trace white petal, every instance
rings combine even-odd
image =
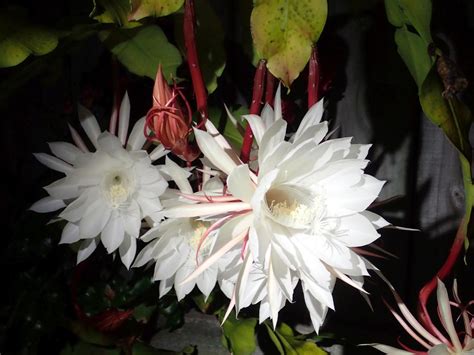
[[[147,117],[143,117],[137,121],[133,127],[128,139],[127,144],[127,150],[132,151],[138,150],[142,149],[146,141],[146,138],[144,133],[144,129],[146,118]]]
[[[160,298],[166,294],[172,289],[174,281],[174,277],[169,279],[161,281],[159,287],[159,296]]]
[[[263,122],[265,129],[269,128],[274,122],[275,121],[275,117],[273,109],[268,103],[266,103],[263,108],[261,112],[261,119]]]
[[[359,213],[367,218],[375,227],[377,229],[379,229],[387,226],[391,224],[390,223],[380,216],[372,212],[368,211],[363,211]]]
[[[125,92],[125,94],[122,100],[119,111],[119,120],[118,133],[118,137],[122,145],[125,146],[128,130],[129,125],[130,109],[130,102],[129,97],[127,92]]]
[[[202,152],[215,166],[228,175],[237,165],[232,159],[216,141],[210,134],[201,130],[194,129],[194,131],[197,143]]]
[[[380,237],[372,223],[364,215],[360,214],[354,214],[349,216],[345,216],[338,219],[339,223],[340,223],[339,228],[341,235],[338,234],[336,238],[345,245],[349,247],[359,247],[367,245],[371,243]]]
[[[277,120],[272,126],[268,128],[268,129],[263,136],[261,142],[258,158],[259,165],[261,165],[266,158],[267,154],[271,152],[280,142],[284,141],[287,125],[286,121],[282,120]]]
[[[59,217],[71,222],[78,222],[84,215],[89,205],[88,200],[90,195],[86,192],[84,192],[76,199],[67,206],[65,210],[60,213]]]
[[[275,121],[284,119],[283,118],[282,116],[281,97],[281,85],[279,82],[278,88],[277,88],[274,100],[274,119]]]
[[[141,220],[140,209],[136,201],[132,200],[126,212],[122,216],[123,223],[126,233],[127,233],[134,238],[138,238],[141,224]]]
[[[159,240],[155,239],[146,245],[140,252],[137,256],[132,266],[133,267],[140,267],[146,264],[152,260],[154,256],[155,252],[155,248]]]
[[[87,239],[83,241],[82,242],[79,251],[78,249],[77,260],[77,264],[78,264],[84,260],[89,257],[99,244],[100,238],[90,238],[92,239]]]
[[[80,123],[93,145],[97,148],[97,140],[101,132],[99,125],[95,117],[88,109],[81,105],[78,105],[78,111],[79,119]]]
[[[136,238],[132,237],[127,234],[125,234],[124,239],[122,243],[119,248],[119,252],[122,262],[125,266],[128,270],[129,269],[135,256],[136,252]]]
[[[194,193],[188,179],[191,173],[182,168],[173,161],[168,157],[166,157],[165,168],[166,166],[166,171],[175,182],[181,192],[190,194]]]
[[[311,140],[315,144],[319,144],[324,138],[327,134],[328,130],[328,127],[327,122],[322,122],[322,123],[309,127],[299,136],[294,140],[294,144],[300,144],[305,141],[307,140]]]
[[[53,198],[65,200],[77,197],[79,194],[79,192],[77,184],[74,184],[69,177],[65,177],[61,179],[54,182],[49,185],[44,187],[44,188]]]
[[[69,124],[68,125],[69,129],[73,140],[76,145],[81,151],[85,153],[89,152],[89,150],[86,145],[82,138],[80,136],[76,129]]]
[[[153,275],[154,280],[165,280],[171,278],[178,270],[181,267],[185,264],[188,257],[194,257],[188,253],[183,253],[175,252],[171,251],[166,257],[161,257],[157,259],[154,271],[154,277]]]
[[[163,145],[159,144],[159,145],[155,147],[151,153],[149,155],[150,159],[153,161],[157,160],[166,155],[169,151],[165,149],[165,148]]]
[[[205,271],[197,278],[196,282],[197,286],[204,296],[208,297],[215,285],[217,280],[217,268],[215,267],[211,267]]]
[[[88,207],[84,215],[80,221],[79,224],[81,238],[93,238],[99,235],[110,218],[111,212],[110,208],[106,207],[101,200],[94,200]]]
[[[255,191],[255,186],[250,178],[250,172],[247,164],[243,164],[235,168],[227,178],[227,184],[228,188],[232,195],[238,198],[244,202],[250,203],[251,200]]]
[[[59,244],[71,244],[76,242],[80,240],[79,229],[79,227],[75,224],[70,222],[68,223],[67,223],[62,232],[61,237]]]
[[[50,212],[55,211],[64,207],[66,207],[66,205],[63,200],[57,199],[50,196],[48,196],[34,203],[29,209],[35,212],[40,213],[46,213]]]
[[[257,115],[253,114],[248,114],[250,115],[245,115],[241,117],[246,120],[247,120],[251,128],[253,134],[258,145],[260,146],[261,141],[264,133],[265,131],[265,127],[261,117]]]
[[[294,136],[294,140],[297,141],[298,139],[308,128],[317,124],[320,122],[323,114],[324,106],[324,99],[322,99],[319,101],[310,108],[303,118]]]
[[[370,149],[372,145],[370,144],[351,144],[351,146],[348,155],[344,158],[349,159],[365,159],[367,156]]]
[[[323,323],[327,313],[328,308],[322,304],[308,292],[304,292],[304,298],[306,306],[310,314],[311,321],[316,333],[319,333],[319,328]]]
[[[117,213],[113,213],[111,217],[108,222],[103,229],[101,235],[101,240],[104,246],[109,254],[116,250],[122,243],[124,239],[124,230],[123,221]]]
[[[73,164],[77,157],[77,156],[82,154],[81,150],[77,147],[70,143],[64,142],[52,142],[48,144],[50,149],[54,155],[68,163]]]
[[[44,165],[51,169],[61,172],[66,174],[71,172],[75,169],[72,166],[64,161],[45,153],[34,153],[35,158]]]
[[[363,344],[363,346],[370,346],[386,354],[393,355],[413,355],[413,353],[400,349],[390,346],[382,344],[377,344],[373,343],[375,344]]]
[[[454,325],[451,311],[451,307],[447,291],[445,286],[443,282],[438,278],[437,287],[437,292],[438,310],[442,323],[450,337],[451,340],[456,351],[461,351],[462,347]],[[437,352],[436,354],[441,354],[441,352]]]
[[[226,203],[204,203],[189,205],[188,204],[170,208],[163,210],[163,215],[169,218],[198,217],[210,216],[222,214],[229,212],[238,212],[251,209],[250,205],[246,203],[242,202],[230,202]]]
[[[196,283],[196,281],[194,280],[183,283],[183,282],[191,273],[193,269],[188,267],[183,267],[177,270],[175,277],[175,289],[178,301],[179,301],[190,292],[194,287]]]

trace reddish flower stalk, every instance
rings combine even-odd
[[[462,219],[454,241],[451,247],[448,257],[440,269],[436,274],[419,292],[419,299],[418,310],[419,318],[423,325],[429,330],[433,330],[434,335],[439,335],[436,328],[432,322],[427,309],[427,303],[430,296],[437,286],[438,279],[443,280],[450,274],[460,254],[465,238],[465,232],[467,227]]]
[[[121,101],[123,94],[121,89],[120,80],[119,63],[114,55],[112,58],[112,78],[114,94],[113,100],[113,104],[111,116],[109,123],[109,132],[115,135],[116,133],[118,118]]]
[[[195,21],[194,0],[186,0],[184,10],[184,21],[183,28],[184,40],[186,51],[186,55],[190,72],[198,110],[200,112],[203,123],[207,119],[208,115],[207,100],[207,91],[200,68],[197,51],[195,33]]]
[[[275,89],[275,77],[268,71],[266,74],[265,93],[265,103],[269,104],[269,105],[273,106],[274,97]]]
[[[318,56],[317,49],[315,45],[312,49],[311,56],[309,61],[308,80],[308,85],[307,89],[308,93],[308,108],[309,108],[319,101],[318,95],[320,76],[320,72]]]
[[[264,85],[264,80],[266,72],[266,61],[262,59],[259,63],[255,73],[254,80],[253,90],[252,101],[250,108],[250,114],[259,114],[263,95]],[[243,141],[240,159],[241,157],[242,162],[246,163],[249,161],[251,149],[253,141],[253,134],[249,124],[247,125]]]

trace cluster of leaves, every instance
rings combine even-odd
[[[468,107],[456,95],[462,92],[463,87],[457,88],[457,82],[463,79],[454,62],[438,48],[432,38],[430,26],[432,10],[431,0],[412,1],[408,0],[385,0],[385,6],[388,20],[395,28],[395,40],[399,53],[418,86],[419,100],[423,111],[429,120],[441,128],[446,136],[458,151],[463,173],[465,193],[465,215],[463,221],[463,231],[467,248],[468,242],[467,232],[474,203],[474,187],[471,168],[472,162],[472,148],[469,141],[469,131],[474,119]]]

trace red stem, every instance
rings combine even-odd
[[[250,114],[259,114],[263,93],[264,81],[266,70],[266,61],[262,59],[259,63],[255,73],[254,79],[252,101],[250,108]],[[242,162],[246,163],[249,161],[251,149],[253,141],[253,133],[249,125],[247,125],[243,141],[240,159],[241,157]]]
[[[267,103],[272,106],[273,106],[274,95],[275,89],[275,77],[268,71],[266,74],[265,93],[265,103]]]
[[[308,108],[309,108],[319,101],[318,93],[320,78],[320,70],[319,66],[318,55],[316,46],[313,46],[309,62],[308,79],[308,89],[307,87],[308,95]]]
[[[114,94],[112,111],[111,116],[109,123],[109,132],[115,135],[118,121],[119,109],[120,108],[122,91],[120,83],[120,74],[118,61],[116,57],[112,55],[112,76],[113,90]]]
[[[207,93],[199,63],[196,44],[195,31],[195,21],[194,0],[186,0],[184,10],[184,20],[183,27],[184,41],[186,50],[186,54],[197,104],[197,108],[201,115],[201,117],[204,121],[208,116],[207,99]]]
[[[435,334],[438,331],[432,322],[427,309],[427,303],[431,294],[437,286],[437,279],[443,280],[450,274],[458,258],[465,240],[465,231],[467,227],[463,219],[458,229],[456,236],[452,245],[447,259],[435,276],[420,290],[419,295],[418,313],[420,321],[428,330],[432,330]],[[439,335],[438,333],[433,335]]]

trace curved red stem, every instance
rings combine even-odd
[[[432,279],[420,290],[419,294],[418,313],[420,322],[429,330],[436,333],[437,329],[432,322],[427,309],[427,303],[431,294],[437,286],[437,279],[443,280],[450,274],[460,254],[465,238],[465,231],[467,227],[464,222],[464,220],[462,220],[456,234],[456,236],[450,250],[448,257],[440,269]]]
[[[309,108],[319,101],[318,95],[320,76],[320,70],[319,66],[318,55],[316,45],[312,49],[311,56],[309,61],[308,80],[308,89],[307,87],[308,94],[308,108]]]
[[[184,21],[183,26],[184,42],[186,50],[186,54],[196,100],[197,108],[201,115],[202,121],[208,118],[207,98],[207,91],[200,68],[197,51],[195,33],[195,21],[194,0],[186,0],[184,8]]]
[[[273,106],[274,97],[275,89],[275,83],[276,81],[274,76],[268,71],[266,74],[265,93],[265,103],[267,103],[272,106]]]
[[[259,63],[255,73],[254,79],[252,101],[250,108],[250,114],[259,114],[263,95],[264,80],[266,71],[266,61],[262,59]],[[251,149],[253,141],[253,134],[249,124],[247,125],[243,141],[240,157],[243,163],[247,163],[249,161]]]

